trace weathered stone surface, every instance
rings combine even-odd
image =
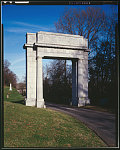
[[[44,99],[40,99],[42,100],[37,100],[37,108],[45,108],[45,106]]]
[[[42,67],[42,58],[60,58],[71,59],[72,61],[72,104],[74,105],[78,105],[78,107],[82,106],[91,102],[89,101],[88,96],[88,46],[88,40],[81,36],[77,35],[64,34],[47,32],[39,31],[41,32],[35,33],[27,33],[26,38],[27,38],[26,43],[24,47],[26,50],[26,59],[27,57],[26,64],[27,84],[27,92],[26,105],[29,106],[36,106],[39,108],[45,108],[44,100],[43,95],[43,86]]]
[[[28,96],[25,100],[25,105],[28,106],[36,106],[36,99],[28,98]]]
[[[83,46],[87,48],[87,44],[88,42],[86,38],[85,40],[83,36],[76,35],[66,34],[57,33],[47,32],[45,32],[41,31],[37,33],[37,38],[36,43],[43,44],[45,45],[46,43],[46,45],[49,44],[52,46],[53,45],[60,46],[64,46],[62,47],[69,46],[67,47],[73,46],[74,48],[77,47],[75,48],[79,47],[78,48]]]
[[[36,42],[36,33],[27,33],[26,36],[26,43],[28,44],[32,44]]]

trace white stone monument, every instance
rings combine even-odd
[[[27,90],[26,101],[26,106],[36,106],[39,108],[45,108],[45,104],[43,96],[43,86],[42,67],[42,59],[51,59],[58,58],[71,59],[72,61],[72,105],[79,106],[77,107],[83,106],[90,103],[90,101],[88,98],[88,52],[90,51],[88,48],[88,40],[83,37],[84,36],[65,34],[58,33],[44,32],[41,31],[37,33],[27,33],[26,36],[26,44],[24,44],[24,48],[26,49],[26,74],[27,78],[26,83]]]
[[[9,90],[12,91],[12,84],[10,82],[10,86]]]

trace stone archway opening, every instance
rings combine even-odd
[[[46,61],[46,59],[43,58],[43,91],[43,96],[45,100],[45,102],[50,102],[59,104],[63,104],[70,105],[72,101],[72,61],[67,59],[54,58],[48,59],[47,58],[47,63],[45,63]]]
[[[83,106],[86,104],[90,103],[90,101],[88,98],[88,51],[89,53],[88,44],[88,40],[83,37],[78,35],[62,34],[58,33],[44,32],[41,31],[37,33],[27,33],[26,36],[26,45],[25,43],[24,47],[26,50],[26,73],[27,77],[26,84],[27,89],[26,104],[28,106],[36,106],[39,108],[44,108],[45,106],[45,102],[43,96],[43,81],[42,70],[43,72],[42,65],[42,59],[53,58],[69,59],[72,60],[72,105],[79,106],[77,107]]]

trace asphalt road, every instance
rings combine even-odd
[[[81,108],[77,108],[73,107],[74,108],[68,107],[66,107],[61,105],[49,103],[46,103],[46,107],[54,110],[63,112],[68,114],[76,118],[85,124],[97,134],[109,147],[116,147],[117,145],[117,141],[116,134],[117,136],[116,125],[116,118],[114,114],[112,114],[105,112],[101,112],[88,109]]]

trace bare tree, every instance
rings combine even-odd
[[[44,96],[46,100],[58,103],[69,103],[69,98],[70,100],[72,92],[71,89],[71,68],[66,65],[66,61],[64,60],[54,60],[54,62],[53,60],[49,66],[47,66],[47,76],[48,77],[44,78]]]
[[[66,9],[63,14],[55,24],[57,31],[58,32],[59,32],[78,35],[83,36],[88,39],[90,48],[92,48],[92,46],[94,42],[94,40],[98,39],[98,37],[100,33],[105,26],[105,21],[106,21],[105,17],[105,13],[99,8],[92,7],[88,7],[84,10],[72,8],[70,9]]]
[[[5,60],[4,65],[4,85],[10,86],[8,85],[11,83],[13,87],[16,87],[17,82],[17,78],[16,74],[15,74],[9,69],[10,63],[8,60]]]

